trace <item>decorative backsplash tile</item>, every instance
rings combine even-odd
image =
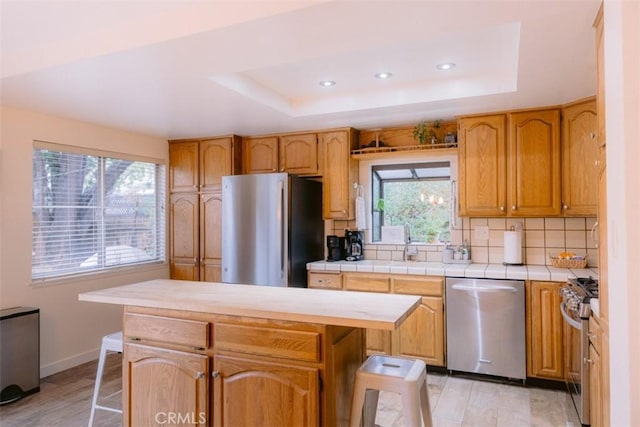
[[[459,228],[451,232],[453,246],[461,245],[465,239],[470,244],[472,261],[476,263],[502,264],[504,257],[503,245],[504,241],[504,231],[521,226],[523,231],[523,262],[528,265],[550,265],[549,256],[565,251],[586,256],[588,260],[588,266],[597,267],[598,252],[596,243],[593,239],[591,231],[596,219],[591,217],[584,218],[462,218]],[[364,249],[365,259],[376,260],[391,260],[400,261],[405,259],[405,245],[365,244]],[[416,243],[419,253],[412,259],[418,261],[441,262],[444,244],[426,244]],[[336,221],[327,229],[334,234],[343,237],[344,229],[355,229],[355,221]],[[489,239],[479,239],[475,237],[474,229],[480,226],[489,226]]]

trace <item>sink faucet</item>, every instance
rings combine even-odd
[[[408,222],[405,222],[404,225],[405,243],[406,244],[407,244],[411,243],[410,226]]]
[[[403,252],[403,261],[412,261],[414,257],[418,255],[418,250],[416,246],[412,246],[411,244],[410,227],[408,223],[404,223],[405,237],[405,248]]]

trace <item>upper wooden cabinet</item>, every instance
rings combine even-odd
[[[509,138],[508,145],[508,208],[510,216],[555,216],[561,213],[561,158],[560,135],[560,110],[554,109],[510,113],[508,117]]]
[[[459,118],[458,144],[459,162],[459,193],[460,215],[465,216],[499,216],[506,215],[506,177],[506,116],[502,114],[476,117]]]
[[[596,189],[599,169],[598,164],[599,150],[597,136],[597,115],[595,98],[563,107],[562,115],[562,214],[569,216],[595,216],[597,212],[597,193]]]
[[[322,161],[324,165],[323,180],[323,218],[328,219],[353,219],[355,215],[355,190],[353,185],[358,179],[358,161],[351,157],[351,150],[357,146],[357,135],[353,129],[346,129],[318,134]]]
[[[187,141],[183,142],[169,142],[169,188],[170,192],[192,192],[198,190],[199,180],[198,170],[199,166],[198,156],[199,152],[199,145],[198,141]]]
[[[237,174],[240,170],[240,159],[241,151],[240,138],[235,136],[199,140],[169,141],[169,192],[220,191],[222,176]]]
[[[280,159],[280,171],[300,175],[318,175],[319,170],[318,163],[318,149],[317,136],[314,132],[309,134],[289,135],[281,136],[279,145]]]
[[[252,173],[274,173],[278,171],[278,149],[279,142],[277,136],[268,137],[244,138],[243,145],[243,173],[247,174]]]
[[[319,175],[317,133],[306,133],[304,134],[294,134],[277,136],[244,138],[244,145],[243,173],[266,173],[285,172],[298,175],[315,176]]]
[[[560,214],[560,193],[561,189],[560,166],[560,113],[558,109],[547,109],[481,116],[459,118],[459,207],[461,216],[556,216]]]

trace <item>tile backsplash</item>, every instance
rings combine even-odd
[[[465,239],[470,244],[472,261],[476,263],[490,263],[501,264],[503,260],[504,231],[521,225],[523,232],[523,263],[530,265],[551,265],[549,256],[565,251],[586,256],[590,267],[597,267],[598,249],[590,233],[597,218],[591,217],[574,218],[462,218],[458,228],[452,231],[452,246],[461,245]],[[405,245],[369,244],[364,245],[364,259],[377,260],[403,260]],[[418,261],[441,262],[443,244],[418,244],[418,254],[414,259]],[[328,233],[343,236],[345,229],[355,228],[355,221],[347,221],[335,220],[327,229]],[[477,239],[474,232],[477,227],[488,227],[489,231],[488,239]]]

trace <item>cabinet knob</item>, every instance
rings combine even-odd
[[[217,371],[212,371],[211,375],[213,379],[214,378],[218,378],[219,376],[219,372]]]
[[[205,373],[200,371],[196,373],[196,379],[201,379],[205,377]]]
[[[198,189],[198,185],[196,184],[197,185],[193,185],[194,190],[195,189]]]
[[[593,140],[594,139],[596,139],[597,135],[595,132],[591,132],[590,134],[590,138]]]
[[[516,205],[512,205],[511,210],[513,211],[517,210],[517,209]]]
[[[586,357],[585,356],[583,360],[585,364],[592,364],[594,363],[593,360]]]
[[[346,214],[346,210],[342,210],[342,213],[345,214]]]
[[[568,209],[568,205],[567,204],[563,204],[562,207],[563,210],[567,210]]]
[[[505,211],[505,207],[504,206],[500,206],[500,208],[499,208],[501,212],[504,212]]]
[[[277,171],[277,168],[272,168],[272,171],[275,172]]]

